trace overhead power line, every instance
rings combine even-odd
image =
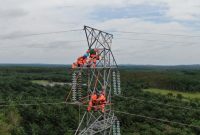
[[[27,34],[10,37],[10,36],[5,37],[7,36],[3,37],[0,37],[0,39],[13,39],[18,38],[29,37],[33,36],[46,35],[56,34],[65,33],[79,31],[83,30],[81,29],[71,29],[71,30],[57,31],[47,32],[37,33]]]
[[[196,109],[189,107],[176,106],[176,105],[167,104],[160,102],[145,100],[137,98],[132,97],[128,97],[116,95],[118,97],[129,99],[138,101],[142,102],[146,102],[154,104],[162,105],[170,107],[183,109],[188,110],[200,111],[200,109]],[[5,100],[0,100],[0,103],[10,103],[8,102],[13,103],[11,102],[22,104],[22,105],[26,105],[28,103],[23,104],[25,103],[19,103],[22,102],[27,102],[40,101],[44,101],[42,102],[47,101],[58,101],[62,99],[51,99],[45,98],[47,99],[42,98],[44,99],[38,99],[22,100],[9,100],[11,101]],[[39,102],[38,104],[40,104]]]
[[[118,33],[128,33],[135,34],[139,34],[143,35],[141,34],[150,35],[159,35],[170,36],[174,36],[187,37],[200,37],[200,35],[192,35],[180,34],[176,34],[162,33],[158,33],[144,32],[128,31],[111,31],[109,32]]]
[[[50,101],[63,100],[60,98],[61,99],[56,98],[52,99],[53,98],[35,98],[33,99],[22,99],[8,100],[0,100],[0,103],[10,103],[15,102],[13,103],[26,102],[39,101]]]
[[[170,123],[179,125],[184,126],[196,128],[199,128],[200,130],[200,126],[189,124],[178,122],[173,121],[169,120],[168,120],[157,118],[152,117],[148,116],[140,115],[132,113],[125,112],[116,110],[113,110],[114,112],[123,114],[128,115],[130,115],[142,118],[153,120],[162,122],[166,123]]]
[[[0,40],[13,39],[18,38],[29,37],[33,36],[46,35],[56,34],[65,33],[76,31],[82,31],[82,29],[72,29],[70,30],[57,31],[49,32],[45,32],[37,33],[29,34],[21,35],[10,37],[11,36],[0,37]],[[134,40],[143,41],[158,42],[170,43],[174,43],[189,44],[200,44],[196,42],[189,42],[173,41],[162,40],[154,39],[145,39],[129,38],[123,38],[123,37],[121,38],[119,37],[114,39],[119,40]],[[77,41],[67,41],[70,42],[79,42],[84,40],[79,40]],[[126,31],[112,31],[115,32],[124,32]],[[126,32],[128,33],[129,33],[131,32]]]
[[[200,126],[198,126],[190,124],[182,123],[168,120],[157,118],[152,117],[148,116],[140,115],[132,113],[120,111],[118,110],[113,110],[114,112],[123,114],[130,115],[138,117],[141,117],[147,119],[154,120],[162,122],[176,124],[184,126],[192,127],[196,128],[200,128]],[[78,104],[73,102],[53,102],[55,103],[49,102],[46,102],[42,103],[32,103],[26,104],[28,103],[14,104],[8,104],[0,105],[0,107],[15,106],[29,106],[44,105],[56,105],[60,104],[73,105],[79,105],[79,106],[82,104]],[[83,104],[82,106],[84,106]]]
[[[153,101],[140,99],[139,98],[129,97],[122,96],[116,95],[118,97],[129,99],[135,100],[137,101],[146,102],[154,104],[162,105],[170,107],[178,108],[187,110],[191,110],[200,111],[199,109],[195,109],[190,107],[184,107],[175,105],[167,104],[160,102]],[[9,103],[15,102],[13,103],[26,102],[41,101],[57,101],[62,99],[48,99],[50,98],[37,99],[37,98],[35,99],[19,100],[9,100],[11,101],[7,100],[0,100],[0,103],[7,103],[11,102]]]
[[[0,37],[0,39],[10,39],[19,38],[26,37],[35,36],[44,35],[57,34],[70,32],[77,31],[81,31],[84,29],[73,29],[69,30],[58,31],[46,32],[37,33],[27,34],[21,35],[10,37],[11,36]],[[148,34],[161,35],[176,36],[192,37],[200,37],[200,35],[192,35],[176,34],[172,34],[156,33],[152,33],[142,32],[126,31],[111,31],[109,32],[120,33],[126,33],[141,34]],[[139,40],[141,39],[137,39],[135,40]]]
[[[67,102],[56,102],[52,103],[46,102],[48,103],[26,103],[12,104],[4,104],[2,105],[1,103],[0,107],[14,106],[29,106],[42,105],[55,105],[60,104],[64,104]],[[69,104],[69,103],[68,102],[68,104]]]
[[[194,42],[187,42],[173,41],[162,40],[152,39],[144,39],[130,38],[116,38],[116,40],[135,40],[144,41],[157,42],[171,43],[175,43],[186,44],[198,44],[200,43]]]
[[[200,109],[196,109],[189,107],[185,107],[173,105],[163,103],[154,101],[145,100],[132,97],[126,97],[117,95],[118,97],[127,98],[125,99],[130,99],[138,101],[150,103],[155,104],[166,106],[170,107],[183,109],[187,110],[191,110],[200,111]]]
[[[69,102],[45,102],[41,103],[25,103],[11,104],[0,104],[0,107],[17,106],[32,106],[47,105],[56,105],[60,104],[75,105],[79,105],[77,103]]]
[[[33,43],[35,44],[31,44],[31,46],[31,48],[48,48],[52,46],[48,43],[43,43],[41,44],[37,43]],[[73,40],[75,41],[71,40],[67,41],[69,40],[65,40],[65,43],[62,43],[62,46],[64,46],[68,44],[69,43],[81,43],[82,42],[83,44],[85,40]],[[27,45],[18,45],[18,47],[29,47],[30,45],[30,44],[25,44]],[[57,46],[59,46],[58,44]]]

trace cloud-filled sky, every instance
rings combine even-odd
[[[112,47],[116,59],[119,64],[143,64],[166,65],[193,64],[200,64],[199,60],[200,58],[200,0],[115,0],[111,1],[105,0],[0,0],[0,58],[0,63],[38,63],[61,64],[71,64],[79,56],[87,50],[87,45],[84,31],[74,31],[64,33],[23,37],[19,38],[18,36],[22,35],[60,31],[75,29],[82,29],[84,25],[87,25],[110,32],[114,35]],[[116,33],[113,31],[129,31],[134,33]]]

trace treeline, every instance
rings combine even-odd
[[[147,71],[141,70],[136,70],[138,71],[132,70],[127,70],[123,72],[122,73],[122,77],[123,79],[128,78],[129,81],[130,79],[129,83],[136,83],[141,89],[148,88],[156,88],[165,89],[191,92],[195,92],[200,91],[200,70],[176,70],[172,69],[174,70],[164,70],[160,71],[154,70],[155,71],[149,70],[145,70]],[[131,75],[130,73],[131,71]]]
[[[12,66],[10,67],[0,66],[0,79],[7,79],[18,78],[26,80],[46,80],[58,82],[63,82],[70,81],[71,78],[70,77],[71,71],[69,67],[65,67],[61,66],[61,67],[54,66],[50,67],[52,66],[33,67],[25,66],[26,67],[18,66]]]

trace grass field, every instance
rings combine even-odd
[[[148,89],[144,89],[144,91],[149,92],[156,93],[157,94],[168,95],[170,93],[174,95],[172,96],[177,96],[177,94],[181,94],[183,98],[190,99],[200,99],[200,92],[186,93],[188,92],[181,92],[172,90],[158,89],[154,88],[150,88]]]
[[[61,85],[62,86],[68,84],[66,85],[71,85],[71,83],[55,82],[51,82],[46,80],[33,80],[30,82],[37,84],[45,86],[50,86]]]
[[[33,80],[30,82],[41,85],[46,85],[50,84],[50,82],[46,80]]]

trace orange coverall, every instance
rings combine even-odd
[[[100,94],[97,100],[99,104],[99,106],[102,112],[104,113],[105,111],[106,98],[104,94],[102,94],[104,93]]]
[[[96,93],[92,94],[89,102],[89,104],[87,110],[90,111],[91,111],[92,107],[96,110],[97,98],[97,94]]]
[[[81,56],[81,58],[80,56],[77,60],[77,63],[78,67],[83,67],[86,62],[87,58],[85,58]]]

